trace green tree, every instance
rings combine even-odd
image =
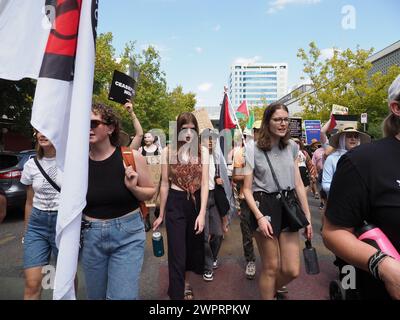
[[[377,137],[381,136],[379,128],[380,124],[387,113],[387,103],[386,99],[388,86],[400,72],[400,67],[396,66],[391,67],[386,74],[376,73],[371,76],[370,71],[373,65],[366,60],[373,52],[373,48],[366,50],[358,48],[354,51],[348,49],[341,51],[334,49],[334,53],[332,58],[324,60],[321,57],[321,52],[315,43],[311,41],[308,53],[303,49],[299,49],[297,56],[303,61],[303,71],[311,81],[315,89],[313,93],[304,95],[300,99],[300,103],[305,107],[301,117],[308,119],[318,119],[325,120],[329,119],[331,109],[333,104],[343,105],[349,108],[349,114],[358,115],[365,112],[368,113],[369,123],[369,133]]]
[[[27,136],[32,136],[32,130],[30,124],[29,126],[34,94],[35,93],[36,81],[29,79],[23,79],[19,81],[12,81],[0,79],[0,117],[5,116],[13,121],[11,128]]]
[[[99,36],[97,42],[96,62],[94,96],[94,101],[104,103],[111,106],[116,109],[122,120],[122,126],[123,130],[129,133],[133,133],[133,129],[130,117],[121,105],[112,102],[108,100],[108,93],[114,69],[116,69],[122,72],[127,72],[129,68],[139,72],[139,76],[134,101],[134,110],[145,132],[154,128],[158,128],[168,132],[169,122],[175,119],[178,114],[184,111],[193,111],[196,103],[195,94],[191,93],[184,94],[182,86],[178,86],[169,93],[167,89],[166,74],[161,69],[160,63],[161,57],[155,48],[151,46],[144,50],[140,53],[136,53],[135,42],[129,42],[126,44],[123,52],[117,60],[115,56],[115,50],[112,45],[112,33],[107,33]]]

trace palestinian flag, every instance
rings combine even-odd
[[[251,111],[249,118],[247,122],[246,127],[247,128],[251,130],[255,121],[254,111]]]
[[[220,131],[224,129],[232,129],[236,128],[236,126],[235,122],[232,118],[230,112],[229,100],[227,94],[225,92],[221,108],[219,123],[219,129]]]

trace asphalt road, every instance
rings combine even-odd
[[[194,274],[189,277],[194,290],[195,299],[206,300],[210,299],[231,300],[246,300],[259,299],[258,286],[258,272],[255,280],[247,280],[244,273],[245,263],[241,241],[241,235],[238,217],[234,217],[230,229],[223,242],[219,258],[220,266],[214,273],[214,280],[210,282],[205,282],[202,277]],[[23,298],[23,290],[24,284],[22,264],[22,246],[21,241],[23,230],[22,213],[8,217],[0,226],[0,300],[19,300]],[[303,263],[300,277],[288,285],[289,292],[285,298],[292,300],[329,300],[328,286],[330,281],[338,278],[338,271],[333,264],[334,256],[324,247],[320,234],[321,220],[318,206],[320,202],[309,197],[309,201],[313,218],[314,238],[313,242],[318,254],[321,272],[317,275],[307,275],[304,271]],[[163,257],[159,258],[153,256],[151,245],[151,231],[147,235],[146,249],[141,280],[140,298],[144,300],[163,300],[168,299],[167,293],[168,281],[167,252]],[[78,276],[79,280],[78,299],[85,299],[85,291],[82,271],[79,267]],[[43,299],[52,299],[52,290],[43,290]],[[166,241],[165,228],[162,226],[161,230],[164,236],[164,246],[166,249]],[[257,258],[256,266],[258,271],[260,267],[258,253],[256,248]],[[302,240],[301,248],[305,247]]]

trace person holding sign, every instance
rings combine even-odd
[[[161,173],[161,151],[158,146],[154,143],[155,139],[151,132],[147,132],[144,136],[144,146],[140,147],[138,151],[142,156],[146,157],[147,164],[151,167],[152,178],[155,186],[159,186],[159,184]],[[147,232],[151,229],[150,214],[152,211],[155,215],[157,210],[155,203],[157,199],[158,193],[157,191],[155,198],[154,196],[152,200],[147,206],[152,208],[147,216],[145,220],[145,231]]]
[[[133,126],[135,131],[135,135],[130,144],[130,148],[136,150],[140,148],[143,137],[143,130],[141,125],[138,119],[133,110],[133,103],[128,98],[127,101],[124,105],[124,107],[129,114],[130,114]]]

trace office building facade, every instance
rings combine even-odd
[[[229,94],[231,102],[234,108],[237,108],[245,99],[248,106],[261,106],[265,103],[269,104],[277,100],[287,93],[288,77],[288,65],[285,63],[256,63],[254,64],[235,64],[231,66],[229,81]]]

